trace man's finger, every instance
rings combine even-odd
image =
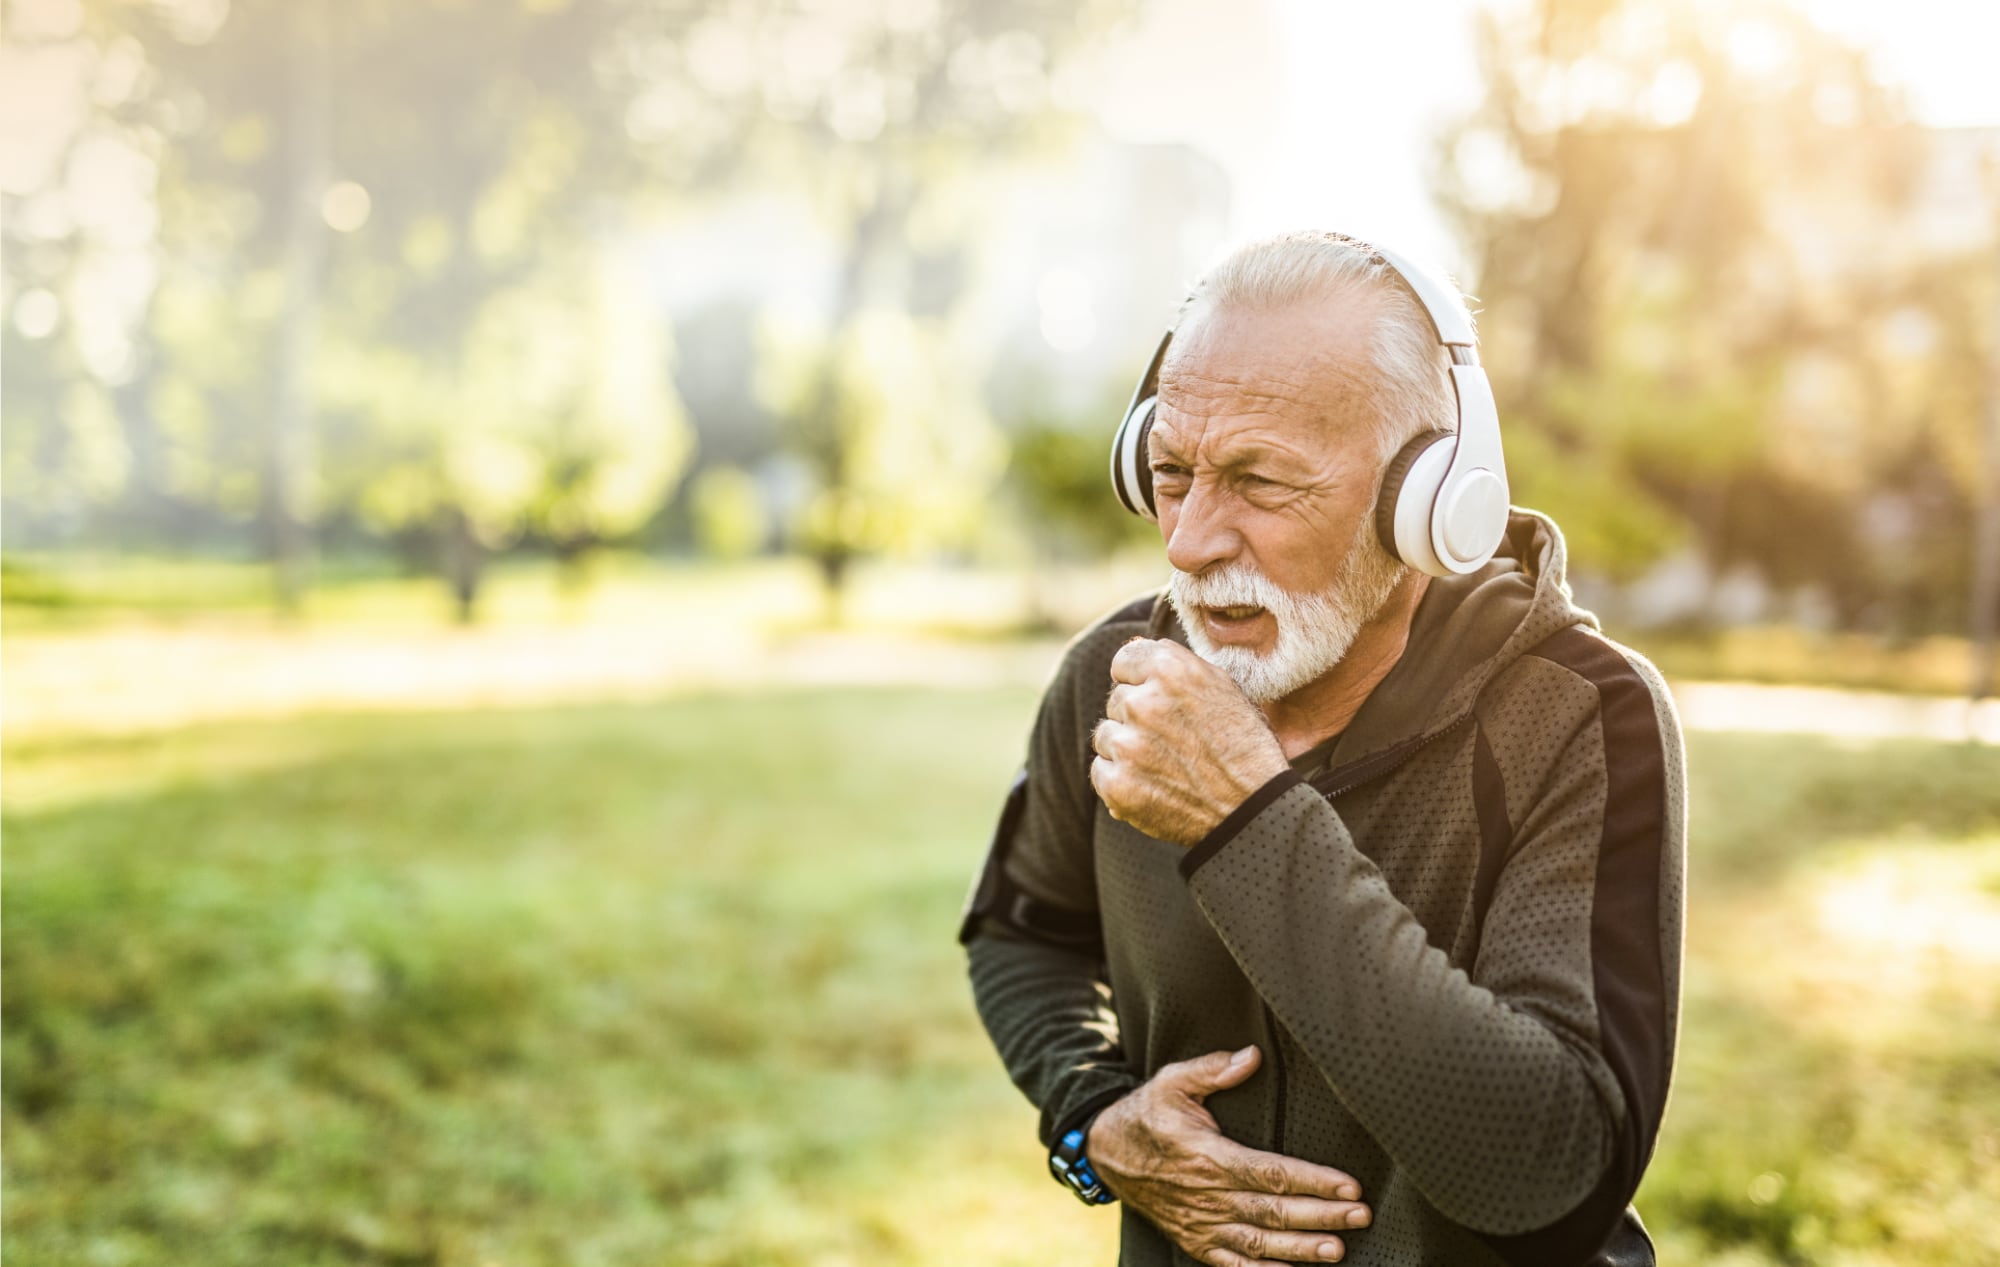
[[[1091,739],[1092,749],[1099,756],[1109,761],[1116,761],[1119,757],[1119,745],[1125,736],[1123,724],[1107,717],[1100,721],[1093,730]]]
[[[1372,1219],[1372,1211],[1364,1204],[1353,1201],[1328,1200],[1310,1196],[1283,1196],[1262,1192],[1242,1192],[1231,1195],[1230,1206],[1234,1219],[1240,1223],[1276,1230],[1305,1231],[1335,1231],[1368,1226]]]
[[[1235,1051],[1219,1051],[1163,1066],[1154,1077],[1160,1081],[1196,1099],[1200,1099],[1216,1091],[1237,1085],[1251,1075],[1260,1063],[1260,1051],[1254,1045]]]
[[[1230,1142],[1229,1146],[1215,1150],[1214,1159],[1243,1189],[1283,1195],[1315,1196],[1330,1200],[1360,1201],[1361,1187],[1355,1177],[1336,1169],[1281,1154],[1252,1149]]]
[[[1284,1265],[1273,1260],[1248,1257],[1225,1245],[1216,1244],[1210,1246],[1197,1256],[1199,1261],[1211,1267],[1284,1267]]]
[[[1106,700],[1106,719],[1128,724],[1130,723],[1129,707],[1131,694],[1135,688],[1129,684],[1120,683],[1113,686]]]
[[[1093,759],[1088,772],[1090,782],[1099,799],[1105,806],[1112,818],[1119,821],[1126,821],[1119,808],[1121,802],[1119,793],[1110,786],[1119,771],[1114,763],[1100,756]]]
[[[1224,1246],[1246,1255],[1253,1261],[1281,1260],[1287,1262],[1341,1261],[1346,1247],[1340,1238],[1318,1233],[1275,1231],[1248,1225],[1231,1224],[1217,1230],[1216,1237]]]
[[[1137,685],[1156,672],[1159,660],[1168,653],[1165,648],[1176,645],[1166,641],[1136,637],[1123,644],[1115,654],[1110,666],[1110,675],[1114,682]]]

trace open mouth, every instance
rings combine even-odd
[[[1260,616],[1266,609],[1260,606],[1233,606],[1229,607],[1207,607],[1203,610],[1209,618],[1219,624],[1226,626],[1246,624]]]

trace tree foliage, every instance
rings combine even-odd
[[[874,551],[964,545],[983,520],[979,511],[1005,470],[1004,446],[980,398],[985,358],[968,337],[959,304],[970,287],[985,181],[1008,157],[1060,142],[1077,121],[1060,100],[1060,80],[1075,55],[1130,7],[1121,0],[1055,4],[1052,0],[845,0],[808,6],[742,5],[717,11],[696,24],[687,42],[690,68],[713,131],[727,118],[739,121],[744,164],[738,178],[811,191],[810,206],[837,262],[826,295],[806,310],[772,315],[763,336],[762,398],[779,414],[812,485],[789,524],[791,542],[817,560],[835,612],[852,559]]]
[[[629,47],[687,23],[675,8],[607,0],[530,0],[469,6],[449,0],[242,0],[227,6],[169,6],[126,0],[91,0],[67,41],[83,64],[94,108],[75,130],[75,151],[107,146],[152,165],[151,183],[127,195],[157,219],[144,255],[157,280],[128,330],[139,351],[99,379],[126,389],[119,409],[129,448],[160,451],[167,493],[236,514],[261,513],[275,539],[290,518],[329,508],[435,544],[468,613],[485,549],[535,531],[566,553],[636,529],[676,480],[688,445],[667,377],[669,349],[647,296],[602,275],[601,255],[658,187],[669,146],[638,154],[627,133],[627,114],[646,83]],[[30,453],[70,452],[90,412],[33,383],[8,409],[28,424]],[[91,254],[74,232],[30,245],[28,265]],[[32,195],[74,208],[82,196],[73,181]],[[301,407],[317,427],[287,422]]]
[[[1483,337],[1516,460],[1517,499],[1552,510],[1576,538],[1580,566],[1629,577],[1685,541],[1717,570],[1746,562],[1780,587],[1818,581],[1847,623],[1929,623],[1952,611],[1968,576],[1960,523],[1972,496],[1980,358],[1953,347],[1991,270],[1964,268],[1967,242],[1925,228],[1938,199],[1939,138],[1910,121],[1902,99],[1873,76],[1866,55],[1817,29],[1788,4],[1538,0],[1481,15],[1480,42],[1485,100],[1444,139],[1435,170],[1438,194],[1466,241],[1484,306]],[[1885,518],[1910,521],[1897,550],[1871,549]],[[1920,558],[1956,560],[1925,579]],[[1929,593],[1923,604],[1904,602],[1912,585]]]
[[[657,513],[690,461],[690,432],[674,398],[662,297],[603,269],[605,252],[671,213],[762,190],[805,210],[835,267],[823,294],[794,295],[763,320],[761,384],[811,485],[784,524],[789,542],[812,553],[836,590],[851,558],[870,551],[965,545],[1004,464],[1003,444],[979,398],[985,361],[962,319],[987,181],[1007,156],[1059,142],[1073,122],[1061,81],[1075,54],[1126,10],[1125,0],[753,0],[713,7],[654,0],[242,0],[219,6],[84,0],[79,24],[37,38],[76,65],[90,109],[73,130],[76,150],[109,147],[139,166],[131,199],[153,221],[125,248],[145,269],[143,301],[115,321],[132,352],[87,375],[89,343],[66,326],[41,339],[45,372],[9,380],[9,477],[47,476],[41,527],[69,501],[104,515],[136,469],[163,501],[238,525],[257,520],[282,568],[317,518],[429,548],[469,613],[488,552],[530,538],[566,557],[634,532]],[[8,257],[8,291],[76,307],[63,277],[91,269],[93,247],[52,216],[8,216],[36,240]],[[85,200],[59,178],[21,196],[73,212]]]

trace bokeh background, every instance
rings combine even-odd
[[[1062,1194],[973,1012],[954,935],[958,912],[1063,638],[1167,574],[1157,535],[1114,510],[1104,460],[1119,408],[1186,284],[1231,240],[1295,226],[1373,234],[1451,267],[1477,297],[1518,500],[1557,517],[1580,599],[1670,674],[1687,724],[1693,790],[1686,993],[1675,1093],[1639,1205],[1671,1261],[1747,1267],[2000,1262],[2000,706],[1992,701],[2000,536],[2000,11],[1950,0],[1323,0],[12,0],[0,18],[0,512],[4,695],[4,1253],[17,1264],[1014,1264],[1112,1262],[1116,1221]]]

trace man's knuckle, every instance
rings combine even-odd
[[[1269,1193],[1284,1193],[1289,1191],[1288,1176],[1282,1163],[1274,1159],[1259,1159],[1251,1164],[1251,1176],[1260,1188]]]
[[[1245,1215],[1252,1223],[1267,1227],[1283,1227],[1283,1205],[1275,1196],[1264,1194],[1253,1194],[1245,1203]]]
[[[1186,1189],[1183,1199],[1188,1206],[1212,1218],[1234,1214],[1224,1190],[1205,1186],[1195,1186]]]
[[[1225,1167],[1208,1154],[1199,1152],[1192,1155],[1187,1159],[1186,1168],[1191,1181],[1210,1187],[1223,1187],[1231,1178]]]

